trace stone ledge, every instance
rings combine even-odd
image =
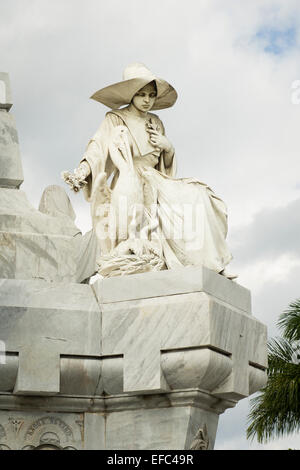
[[[197,292],[205,292],[224,302],[245,312],[251,315],[251,294],[249,290],[242,286],[204,267],[185,267],[173,270],[145,273],[113,278],[105,278],[94,283],[93,287],[99,303],[105,304],[156,297],[160,297]]]
[[[23,410],[34,410],[54,412],[97,412],[119,412],[130,409],[145,409],[168,408],[176,406],[191,406],[212,411],[218,414],[223,413],[226,409],[235,407],[237,401],[217,398],[200,389],[185,389],[150,395],[141,395],[125,394],[106,397],[83,396],[73,396],[69,395],[63,396],[42,397],[34,396],[18,396],[11,394],[6,394],[0,393],[0,410],[10,410],[14,411]]]
[[[207,428],[207,449],[213,449],[219,416],[225,409],[233,407],[235,403],[216,399],[199,390],[182,390],[172,393],[144,397],[138,396],[117,396],[95,400],[77,397],[29,398],[0,395],[0,449],[32,450],[43,444],[46,450],[46,442],[54,444],[53,437],[61,449],[109,450],[120,449],[190,449],[200,429]]]

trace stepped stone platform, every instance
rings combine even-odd
[[[60,446],[89,449],[189,449],[199,429],[207,429],[208,448],[213,448],[220,414],[262,387],[266,381],[266,327],[251,315],[250,291],[205,268],[184,268],[180,270],[140,274],[125,277],[99,280],[92,285],[26,280],[5,279],[0,281],[1,300],[0,311],[1,340],[5,342],[7,353],[7,363],[0,365],[0,437],[0,444],[11,448],[38,447],[43,434],[52,432],[59,437]],[[12,421],[23,423],[16,437],[12,431]]]

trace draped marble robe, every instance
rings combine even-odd
[[[165,167],[164,151],[158,152],[149,141],[149,135],[146,129],[146,121],[150,121],[161,133],[165,133],[163,123],[154,113],[148,113],[146,118],[140,117],[133,114],[126,108],[109,111],[105,119],[89,144],[82,160],[89,163],[91,172],[84,190],[85,197],[91,204],[91,212],[94,229],[99,222],[99,207],[103,202],[103,186],[100,193],[104,173],[112,178],[109,190],[113,191],[118,179],[118,171],[110,158],[109,147],[113,130],[117,126],[126,126],[129,131],[129,144],[133,159],[141,158],[150,152],[158,156],[158,162],[155,168],[148,165],[139,165],[136,169],[139,176],[143,182],[145,204],[153,203],[157,205],[157,212],[159,220],[159,235],[162,247],[163,256],[168,269],[175,269],[180,266],[197,265],[203,265],[217,272],[221,272],[232,258],[226,243],[227,227],[227,210],[224,203],[207,185],[192,178],[175,179],[176,164],[174,155],[170,167]],[[119,240],[103,239],[99,240],[101,254],[107,255],[114,249]],[[106,202],[109,202],[110,194],[106,191]]]

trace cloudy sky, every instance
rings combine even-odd
[[[239,273],[239,283],[252,290],[253,314],[268,326],[269,336],[277,335],[276,322],[280,313],[300,295],[300,145],[299,141],[300,105],[300,5],[298,0],[252,0],[248,2],[213,0],[190,0],[183,2],[166,0],[0,0],[0,70],[10,74],[25,178],[22,188],[33,205],[37,208],[43,189],[49,184],[61,184],[60,171],[77,167],[90,137],[94,134],[108,109],[88,98],[93,93],[104,86],[121,80],[123,68],[133,62],[143,62],[158,75],[167,80],[177,89],[179,97],[175,107],[159,113],[165,125],[168,136],[175,146],[179,165],[178,176],[194,176],[210,185],[227,203],[229,211],[229,242],[234,258],[229,271]],[[233,410],[229,410],[221,417],[215,449],[273,449],[300,448],[300,435],[273,441],[265,445],[251,444],[245,439],[246,420],[249,409],[249,400],[244,400]],[[89,208],[82,195],[70,195],[77,217],[77,224],[84,233],[90,229]]]

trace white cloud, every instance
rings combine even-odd
[[[275,439],[267,443],[261,444],[254,441],[252,442],[246,442],[243,437],[238,437],[229,439],[225,439],[220,446],[216,447],[216,450],[287,450],[291,449],[296,450],[300,450],[300,435],[296,433],[290,436],[278,439]]]
[[[292,434],[292,435],[277,439],[261,445],[252,443],[254,444],[251,445],[251,450],[286,450],[291,449],[296,450],[300,450],[300,435],[297,433]]]
[[[292,255],[288,254],[283,254],[272,260],[265,260],[257,261],[256,263],[244,266],[239,273],[239,279],[241,283],[249,288],[250,290],[255,291],[256,295],[261,293],[264,289],[266,284],[272,282],[280,283],[286,280],[289,276],[292,270],[300,267],[300,258],[296,258]]]

